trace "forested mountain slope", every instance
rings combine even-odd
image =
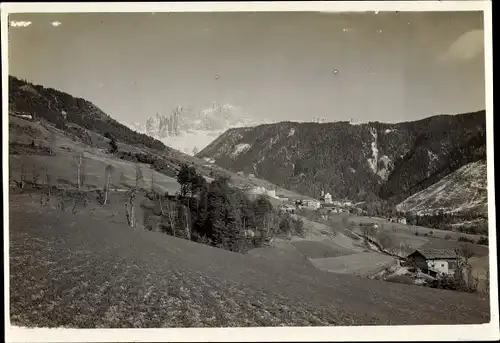
[[[445,176],[465,165],[486,158],[485,111],[455,115],[440,115],[416,121],[393,124],[374,122],[356,125],[345,122],[323,123],[308,123],[286,122],[262,125],[252,128],[240,128],[227,131],[196,156],[213,158],[216,164],[233,171],[245,171],[284,187],[312,196],[318,197],[321,191],[330,192],[334,198],[347,198],[360,201],[382,199],[397,203],[435,183]]]

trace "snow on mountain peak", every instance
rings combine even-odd
[[[244,114],[240,107],[228,103],[224,104],[220,104],[214,101],[210,106],[202,108],[193,108],[180,105],[176,107],[169,115],[160,115],[159,113],[147,119],[145,123],[134,123],[127,125],[134,130],[146,134],[159,140],[165,144],[183,152],[187,154],[193,155],[204,148],[228,129],[232,128],[253,126],[268,121],[255,120],[248,117]]]

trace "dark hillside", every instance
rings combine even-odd
[[[102,135],[109,134],[119,141],[133,145],[142,146],[157,150],[164,153],[174,153],[173,149],[166,147],[163,143],[144,134],[138,133],[130,129],[124,125],[111,118],[100,109],[90,102],[81,98],[75,98],[67,93],[61,92],[52,88],[46,88],[40,85],[36,85],[9,75],[9,112],[19,112],[33,115],[34,118],[42,118],[54,124],[60,128],[66,128],[68,123],[73,123]]]
[[[307,123],[285,122],[229,130],[196,156],[214,158],[218,165],[233,171],[245,171],[284,187],[315,197],[319,196],[321,191],[330,192],[334,198],[347,198],[358,201],[379,199],[397,203],[436,182],[446,175],[465,165],[485,158],[485,111],[455,115],[440,115],[412,122],[389,124],[375,122],[352,126],[349,122],[321,123]]]

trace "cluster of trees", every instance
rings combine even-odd
[[[417,216],[410,213],[406,214],[407,224],[411,225],[427,227],[442,230],[451,230],[452,228],[451,224],[456,223],[473,220],[481,217],[481,214],[471,212],[456,214],[446,213],[442,211],[434,215]],[[479,222],[475,225],[465,225],[457,228],[459,232],[470,234],[481,234],[488,235],[488,229],[487,222],[483,223]]]
[[[135,163],[141,163],[150,165],[152,169],[171,177],[175,177],[177,173],[174,167],[170,164],[163,158],[156,156],[152,154],[140,153],[133,153],[129,151],[120,151],[117,144],[116,140],[111,134],[107,133],[104,136],[110,139],[110,143],[109,152],[113,154],[119,158],[123,160],[128,161]]]
[[[470,238],[468,238],[464,236],[460,236],[458,239],[459,242],[474,243],[481,245],[487,245],[489,244],[489,240],[488,237],[482,236],[476,241]]]
[[[375,196],[371,195],[366,197],[365,203],[364,203],[359,207],[364,210],[368,216],[376,216],[380,217],[389,218],[395,217],[398,213],[394,204],[388,201],[380,199]]]
[[[181,186],[181,190],[177,196],[163,195],[152,193],[148,196],[148,206],[141,206],[145,211],[145,226],[151,230],[157,229],[168,234],[236,252],[243,252],[251,248],[262,246],[273,237],[277,236],[304,235],[305,231],[302,221],[296,219],[292,216],[276,211],[268,199],[262,196],[252,200],[242,191],[230,185],[228,178],[219,177],[209,183],[191,166],[183,165],[178,174],[177,179]],[[160,219],[153,221],[154,216]]]

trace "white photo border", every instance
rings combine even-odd
[[[499,340],[499,332],[497,256],[494,180],[493,111],[492,22],[491,1],[333,1],[329,2],[304,1],[300,2],[204,2],[138,3],[117,2],[109,3],[1,3],[2,50],[3,142],[4,226],[5,324],[6,342],[77,342],[81,341],[110,342],[117,341],[152,342],[163,341],[218,342],[237,341],[245,342],[256,341],[403,341],[417,340],[426,341],[451,340]],[[491,322],[487,324],[474,325],[376,326],[324,327],[234,328],[98,329],[64,329],[26,328],[11,326],[9,308],[9,218],[8,169],[8,122],[8,15],[12,13],[127,12],[213,12],[213,11],[226,12],[249,11],[261,12],[280,11],[348,12],[388,11],[482,11],[484,15],[486,113],[488,202],[489,222],[490,300]]]

